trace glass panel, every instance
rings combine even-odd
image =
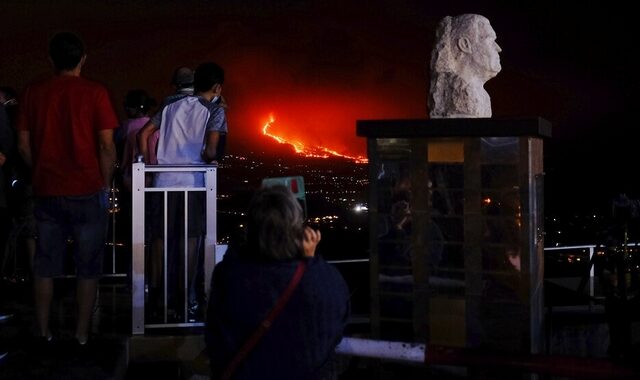
[[[481,184],[482,188],[487,189],[512,188],[519,186],[518,170],[518,166],[510,164],[488,164],[482,166],[481,173]]]
[[[531,283],[538,269],[539,262],[531,259],[533,243],[541,242],[541,220],[542,208],[542,178],[533,181],[533,176],[542,172],[541,154],[528,156],[531,144],[525,144],[528,138],[512,137],[485,138],[375,139],[373,153],[378,156],[370,162],[374,197],[378,207],[371,220],[378,232],[372,247],[378,254],[377,276],[379,305],[377,325],[381,329],[380,336],[421,341],[425,335],[433,342],[445,345],[474,347],[479,345],[514,350],[528,350],[534,334]],[[427,332],[423,328],[425,323],[429,326]]]
[[[406,158],[411,155],[413,148],[414,140],[410,139],[398,138],[381,138],[379,139],[375,139],[376,143],[376,152],[380,159],[388,160],[393,159]]]
[[[517,163],[519,160],[519,145],[520,139],[516,137],[487,137],[485,138],[481,138],[481,154],[485,163]]]
[[[378,197],[378,210],[381,212],[390,213],[394,204],[401,201],[408,202],[411,196],[410,165],[410,161],[402,161],[384,160],[376,164],[376,172],[375,184]]]

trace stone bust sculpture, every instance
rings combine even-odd
[[[490,96],[484,88],[485,82],[496,76],[501,69],[499,54],[502,50],[495,41],[496,35],[488,20],[484,16],[473,14],[464,14],[454,17],[448,16],[442,19],[436,31],[436,41],[432,52],[430,68],[431,72],[430,90],[428,100],[429,114],[431,118],[482,117],[492,117]]]

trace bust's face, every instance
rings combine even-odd
[[[477,34],[473,48],[472,60],[478,67],[486,71],[487,76],[487,80],[496,76],[501,69],[499,54],[502,50],[496,42],[496,34],[487,19],[482,18],[478,20],[477,27]]]

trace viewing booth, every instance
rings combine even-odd
[[[543,313],[543,251],[544,245],[543,138],[551,136],[551,124],[542,118],[507,120],[480,118],[459,119],[365,120],[357,122],[357,136],[367,137],[369,166],[369,203],[371,318],[373,338],[453,347],[486,348],[539,354],[544,349]]]

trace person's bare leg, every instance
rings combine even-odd
[[[31,237],[29,237],[25,239],[25,245],[28,256],[29,264],[29,273],[33,278],[33,267],[34,259],[36,251],[36,242],[35,238]]]
[[[77,292],[76,296],[77,300],[77,324],[75,337],[81,345],[82,344],[86,343],[89,335],[89,329],[95,303],[97,291],[98,279],[77,279]]]
[[[52,336],[49,327],[50,308],[53,297],[53,278],[42,277],[34,276],[34,287],[36,314],[39,335],[48,339]]]

